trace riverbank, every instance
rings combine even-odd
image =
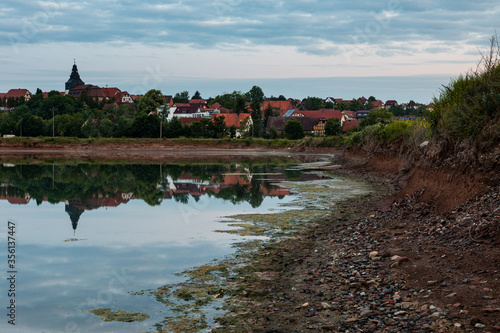
[[[417,163],[408,169],[405,161],[396,155],[384,154],[368,154],[350,151],[344,155],[342,168],[334,172],[341,174],[353,174],[376,182],[385,189],[385,194],[366,200],[343,202],[330,217],[318,221],[294,237],[283,241],[270,243],[256,255],[252,269],[235,281],[237,295],[229,303],[230,313],[220,320],[220,332],[487,332],[500,332],[500,209],[499,179],[489,174]]]
[[[234,297],[228,303],[229,314],[220,319],[218,331],[237,332],[327,332],[500,332],[500,263],[499,259],[500,231],[500,200],[497,169],[486,169],[480,172],[471,167],[440,165],[422,159],[410,162],[403,156],[390,153],[369,153],[353,150],[346,151],[337,166],[329,168],[329,172],[366,178],[384,189],[383,193],[368,200],[353,200],[340,203],[331,216],[318,221],[291,238],[268,244],[253,256],[253,265],[242,270],[239,276],[231,280]],[[296,151],[331,155],[337,151],[330,148],[294,147],[249,147],[243,142],[205,146],[185,143],[167,148],[157,145],[153,139],[129,145],[108,143],[97,148],[93,144],[82,146],[0,146],[1,160],[14,157],[35,159],[47,156],[64,158],[84,155],[91,159],[101,157],[117,161],[137,159],[166,160],[186,153],[192,160],[211,153],[216,159],[231,160],[238,155],[292,155]]]

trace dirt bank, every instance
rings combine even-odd
[[[500,332],[500,199],[498,178],[469,170],[433,166],[425,161],[419,161],[409,168],[408,162],[396,155],[346,152],[343,159],[343,168],[336,171],[340,174],[355,174],[386,188],[385,195],[375,197],[368,201],[344,202],[333,215],[312,225],[292,239],[272,243],[256,255],[253,269],[235,279],[236,296],[230,303],[231,312],[222,320],[220,331],[236,332]]]

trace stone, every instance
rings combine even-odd
[[[427,281],[427,286],[432,286],[436,285],[438,281]]]
[[[407,314],[407,312],[405,311],[399,311],[393,314],[396,316],[399,316]]]
[[[477,323],[473,326],[476,328],[477,328],[481,329],[486,327],[487,326],[481,323]]]
[[[373,251],[369,253],[369,257],[373,259],[373,257],[374,257],[378,256],[379,252],[377,251]]]
[[[447,298],[451,298],[457,296],[457,293],[454,292],[445,296]]]

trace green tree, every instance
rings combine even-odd
[[[253,102],[261,103],[265,100],[264,99],[265,96],[263,91],[260,87],[256,86],[253,86],[250,91],[245,94],[246,96],[248,101],[252,103]]]
[[[157,114],[149,114],[149,115],[142,113],[137,116],[133,124],[131,129],[133,137],[144,138],[158,138],[160,134],[160,120]]]
[[[193,95],[191,99],[196,99],[194,100],[202,99],[200,92],[197,90],[194,95]]]
[[[42,118],[38,116],[33,115],[29,115],[22,120],[22,135],[25,136],[36,137],[44,134],[44,122]]]
[[[328,136],[334,136],[341,135],[343,132],[341,121],[337,118],[332,118],[328,119],[325,125],[325,135]]]
[[[285,124],[284,129],[286,139],[287,138],[291,140],[301,139],[305,136],[304,133],[303,125],[298,121],[294,120],[288,120]]]
[[[342,100],[337,103],[336,108],[337,110],[342,111],[349,110],[349,103],[347,103],[347,101]]]
[[[238,114],[243,113],[244,113],[247,111],[246,102],[246,98],[242,95],[241,95],[237,97],[234,104],[233,111]],[[259,109],[260,111],[260,107],[259,105]]]
[[[334,103],[332,102],[325,102],[324,104],[324,108],[329,109],[334,109]]]
[[[182,123],[180,119],[176,117],[174,117],[169,121],[168,126],[168,131],[166,135],[169,138],[175,138],[180,137],[184,135],[184,131]]]
[[[226,137],[228,133],[228,129],[225,122],[225,118],[222,114],[221,116],[217,116],[212,119],[213,128],[214,132],[216,138],[221,138]]]
[[[138,103],[137,110],[142,113],[147,114],[156,110],[160,106],[165,104],[165,100],[163,95],[160,90],[150,89],[145,95],[141,97]]]
[[[370,111],[370,112],[366,118],[361,121],[360,126],[361,128],[379,123],[386,124],[390,124],[393,120],[393,114],[388,110],[383,109],[379,110],[374,110]]]
[[[173,99],[173,102],[176,103],[188,103],[189,101],[189,92],[187,91],[183,91],[179,93],[176,93]]]
[[[318,97],[307,97],[302,101],[301,110],[317,110],[322,109],[324,108],[324,104],[322,99]]]

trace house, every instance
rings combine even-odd
[[[397,101],[393,100],[388,100],[387,102],[386,100],[385,107],[385,108],[389,109],[393,106],[397,106],[398,105]]]
[[[316,136],[325,136],[325,129],[326,119],[318,117],[269,117],[268,122],[266,127],[266,131],[268,131],[274,127],[278,133],[283,132],[286,122],[290,120],[294,120],[298,121],[303,125],[304,133],[309,134],[313,134]]]
[[[174,104],[172,95],[164,95],[164,98],[167,106],[172,107]]]
[[[367,117],[370,111],[371,110],[360,110],[356,112],[356,119],[358,122],[363,119]]]
[[[219,102],[216,102],[209,106],[209,109],[219,110],[219,113],[224,113],[222,114],[231,113],[232,110],[227,109],[222,106]]]
[[[5,97],[7,100],[11,98],[17,99],[24,98],[25,101],[29,101],[31,97],[31,93],[26,89],[10,89],[5,95]]]
[[[342,124],[346,117],[341,111],[340,111],[332,109],[321,109],[319,110],[296,110],[290,115],[293,117],[310,117],[323,118],[327,120],[331,118],[335,118],[339,119]]]
[[[353,111],[345,110],[341,112],[347,117],[345,118],[348,118],[355,119],[356,117],[356,111]]]
[[[250,113],[243,113],[239,114],[233,113],[229,113],[227,114],[216,114],[212,115],[212,121],[216,117],[224,117],[224,122],[228,128],[232,126],[236,127],[236,138],[240,138],[244,131],[248,130],[253,123]]]
[[[68,94],[76,98],[78,98],[83,94],[81,93],[86,92],[87,96],[100,102],[106,98],[107,98],[103,91],[103,88],[101,88],[97,86],[88,84],[89,85],[81,85],[71,89],[68,92]]]
[[[352,130],[359,127],[359,123],[356,119],[350,118],[344,122],[342,127],[343,131],[344,132],[348,132],[346,131]]]
[[[372,101],[373,110],[374,109],[380,109],[384,108],[385,105],[384,105],[383,101],[379,100],[375,101]]]
[[[287,111],[295,108],[295,107],[292,102],[292,100],[287,100],[285,101],[265,101],[261,106],[262,116],[264,116],[264,110],[268,108],[269,107],[276,109],[280,111],[280,116],[283,116]]]

